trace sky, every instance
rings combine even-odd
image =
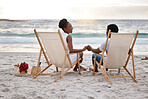
[[[63,18],[72,19],[148,19],[148,0],[0,0],[0,19],[59,19]]]

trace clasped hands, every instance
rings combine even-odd
[[[84,52],[87,48],[88,51],[92,51],[92,47],[89,45],[88,45],[84,47],[83,50]]]

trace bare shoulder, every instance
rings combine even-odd
[[[68,35],[67,38],[72,38],[72,36],[70,35]]]
[[[67,38],[67,40],[72,40],[72,36],[70,35],[68,35]]]
[[[72,36],[70,35],[68,35],[66,39],[67,43],[70,42],[72,42]]]

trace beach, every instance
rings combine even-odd
[[[33,75],[20,77],[14,75],[14,65],[19,63],[25,62],[29,64],[30,70],[32,67],[37,65],[39,55],[40,47],[36,38],[34,31],[35,28],[37,31],[46,32],[57,32],[59,28],[58,29],[58,24],[59,20],[57,19],[55,20],[25,20],[21,21],[9,20],[0,20],[0,99],[100,99],[144,99],[148,99],[148,60],[141,60],[141,58],[148,57],[148,37],[147,26],[148,20],[69,20],[73,27],[73,33],[69,35],[73,36],[73,45],[74,49],[80,49],[87,45],[91,45],[94,48],[98,48],[106,39],[106,28],[108,24],[117,24],[119,27],[119,33],[134,33],[139,29],[139,33],[134,47],[135,63],[136,78],[139,83],[135,83],[132,79],[127,77],[125,78],[110,78],[114,85],[112,85],[106,80],[105,80],[104,76],[100,70],[93,77],[92,71],[86,70],[88,71],[82,71],[81,75],[71,69],[63,78],[54,83],[56,77],[47,75],[37,77],[36,79],[32,79]],[[92,63],[91,58],[92,52],[86,51],[84,53],[83,62],[80,64],[84,67],[88,68],[92,67]],[[107,71],[107,74],[113,75],[113,74],[117,75],[128,75],[122,67],[120,74],[118,74],[118,70],[111,70]],[[45,73],[50,73],[56,74],[60,74],[56,72],[55,66],[51,66]],[[43,55],[41,58],[41,69],[44,69],[47,64]],[[132,63],[131,58],[127,67],[132,74]],[[60,67],[58,71],[61,71]]]
[[[134,56],[135,60],[135,64],[136,78],[138,82],[139,83],[135,83],[132,79],[128,77],[124,78],[110,78],[114,85],[112,85],[106,80],[105,80],[103,75],[100,70],[93,76],[92,72],[88,70],[86,71],[82,71],[82,73],[83,74],[79,75],[78,72],[75,72],[71,69],[67,74],[63,76],[63,79],[61,79],[56,82],[53,81],[57,78],[55,76],[51,76],[47,75],[37,77],[36,79],[32,79],[33,76],[21,77],[15,76],[14,73],[14,65],[19,63],[24,62],[28,63],[30,68],[33,66],[36,66],[38,60],[39,52],[0,52],[0,99],[148,99],[148,60],[142,60],[140,59],[146,57],[146,55],[136,55]],[[91,53],[84,53],[84,59],[81,65],[87,68],[88,68],[92,67],[91,60]],[[122,68],[120,74],[118,74],[117,70],[111,70],[107,71],[107,74],[126,75],[127,75],[126,71]],[[50,73],[55,73],[56,70],[54,66],[52,66],[45,72]],[[42,70],[47,64],[43,56],[41,58],[42,62],[41,66]],[[132,71],[132,62],[130,58],[130,60],[127,68],[131,71]],[[58,70],[61,71],[61,69]]]

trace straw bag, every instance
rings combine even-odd
[[[39,65],[38,69],[37,66],[33,66],[31,72],[32,75],[35,75],[41,71],[41,67]]]

